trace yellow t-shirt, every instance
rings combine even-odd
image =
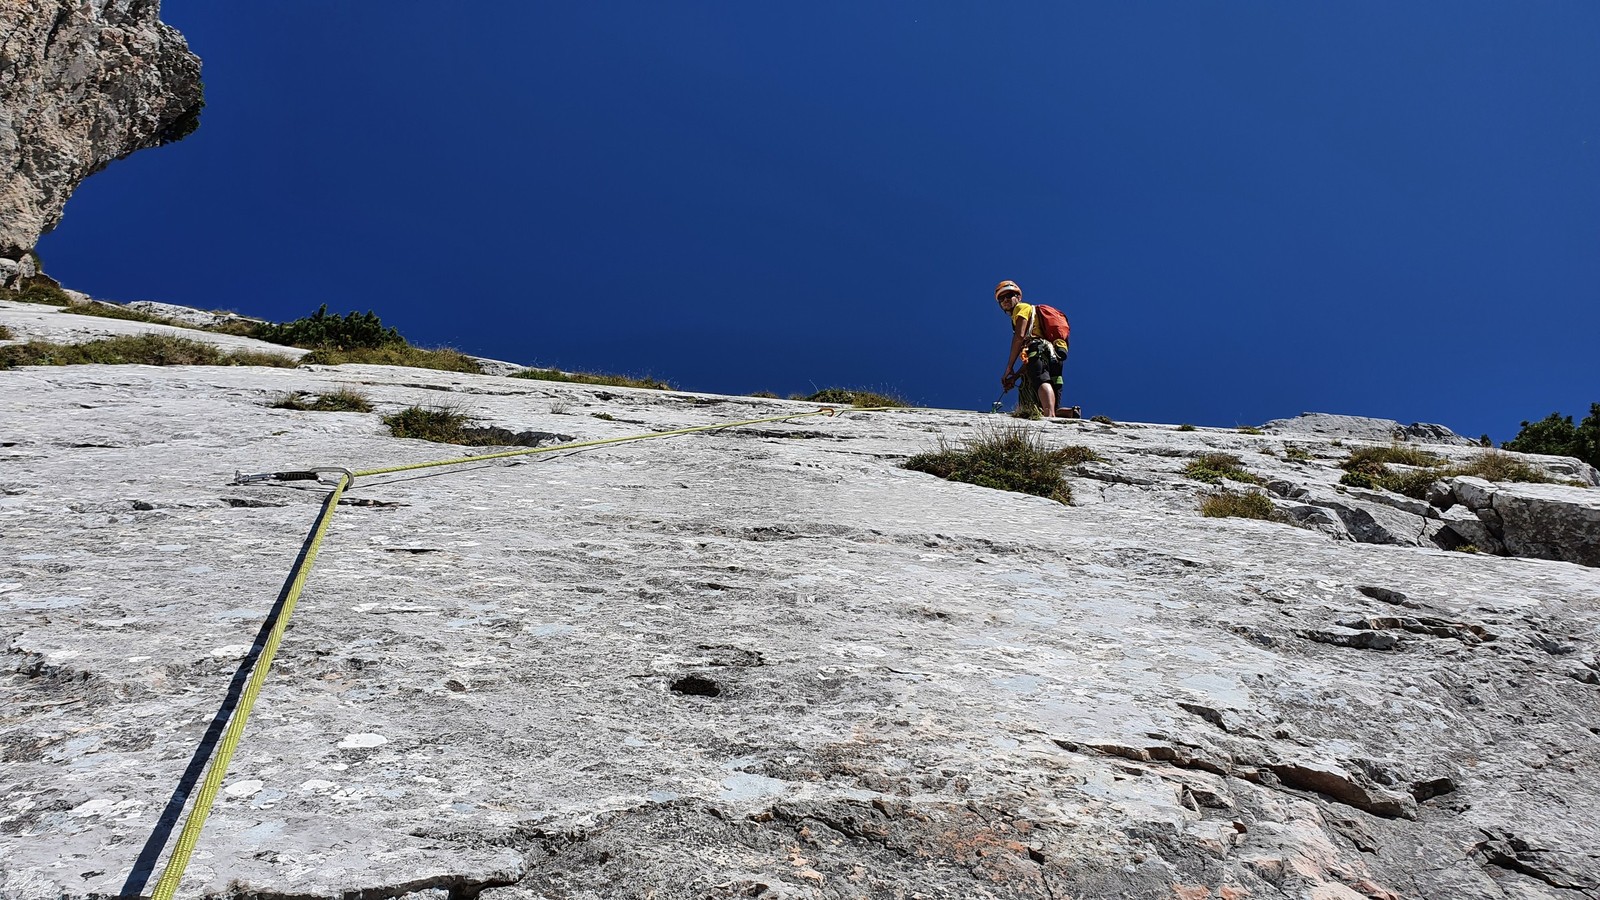
[[[1011,317],[1014,322],[1031,320],[1031,333],[1033,337],[1042,338],[1042,324],[1038,317],[1034,317],[1034,309],[1033,305],[1020,301],[1012,308]],[[1065,351],[1068,347],[1068,341],[1059,339],[1053,342],[1057,348]]]

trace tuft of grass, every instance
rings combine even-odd
[[[1452,467],[1450,475],[1471,475],[1495,482],[1549,483],[1551,479],[1538,470],[1502,451],[1489,449],[1465,462]]]
[[[1080,461],[1088,448],[1046,449],[1032,429],[1017,427],[1002,427],[984,431],[953,449],[941,439],[939,451],[914,456],[904,464],[904,468],[934,475],[949,480],[1044,497],[1066,504],[1071,502],[1071,491],[1062,474],[1075,458]]]
[[[1441,466],[1446,461],[1441,457],[1419,449],[1398,444],[1388,446],[1363,447],[1352,451],[1347,459],[1339,465],[1346,470],[1353,472],[1358,471],[1373,475],[1382,474],[1388,464],[1399,464],[1421,467]]]
[[[322,349],[314,350],[301,358],[301,365],[371,364],[412,367],[475,374],[482,374],[482,368],[473,358],[453,349],[425,349],[403,344],[368,348],[359,348],[347,350]]]
[[[1465,543],[1452,548],[1456,552],[1471,554],[1479,554],[1483,552],[1480,548],[1475,545],[1470,543]]]
[[[478,427],[471,416],[461,408],[446,406],[412,407],[382,418],[393,436],[398,437],[469,446],[537,446],[542,439],[557,438],[570,441],[570,436],[526,432],[518,434],[501,427]]]
[[[25,281],[19,291],[0,295],[4,299],[30,303],[65,307],[72,304],[71,298],[53,280],[36,277]]]
[[[412,406],[393,414],[384,416],[382,420],[394,437],[417,439],[442,443],[470,444],[462,431],[472,423],[472,417],[458,408],[438,406],[426,407]]]
[[[1078,466],[1090,462],[1100,461],[1101,457],[1093,450],[1085,446],[1077,445],[1070,445],[1053,451],[1066,466]]]
[[[1455,476],[1469,475],[1497,482],[1549,483],[1550,479],[1545,474],[1504,452],[1490,449],[1464,462],[1446,466],[1444,460],[1427,455],[1435,461],[1422,468],[1394,472],[1385,465],[1362,462],[1351,465],[1359,451],[1343,464],[1348,470],[1340,479],[1341,484],[1359,487],[1383,489],[1417,499],[1426,499],[1429,488],[1436,481]]]
[[[95,302],[83,304],[75,304],[62,309],[61,312],[70,314],[140,322],[181,327],[190,327],[166,317],[151,314],[119,305]]]
[[[1372,489],[1376,489],[1382,486],[1377,478],[1364,472],[1350,471],[1343,474],[1340,479],[1340,483],[1349,486]]]
[[[779,399],[779,395],[773,392],[763,390],[750,393],[747,396],[754,398],[773,399]]]
[[[1250,435],[1261,435],[1265,433],[1259,428],[1252,426],[1242,426],[1237,429],[1238,433]]]
[[[1115,425],[1115,423],[1110,417],[1103,415],[1097,415],[1090,418],[1091,422],[1107,425]]]
[[[1286,520],[1283,515],[1264,494],[1253,492],[1236,492],[1223,490],[1206,495],[1199,504],[1199,512],[1206,517],[1237,517],[1279,522]]]
[[[615,417],[609,413],[601,412],[596,413],[591,413],[592,417],[607,421],[615,421]]]
[[[1179,425],[1176,430],[1179,431],[1191,432],[1197,430],[1196,425],[1185,423]]]
[[[0,325],[0,340],[10,341],[11,340],[15,340],[15,335],[9,328],[3,325]]]
[[[212,345],[169,335],[142,334],[117,336],[79,344],[62,344],[40,341],[0,348],[0,368],[31,365],[120,364],[171,365],[252,365],[278,367],[294,367],[297,361],[275,354],[250,351],[225,351]]]
[[[660,390],[673,390],[669,383],[651,378],[639,378],[622,375],[596,373],[568,372],[552,369],[529,368],[511,374],[511,377],[545,381]]]
[[[1293,446],[1285,446],[1284,455],[1288,460],[1296,462],[1309,462],[1313,460],[1312,456],[1308,451],[1301,447]]]
[[[204,326],[192,326],[174,321],[172,324],[217,333],[245,337],[255,337],[261,323],[251,321],[243,319],[231,319]]]
[[[1030,421],[1043,419],[1042,412],[1036,404],[1032,405],[1019,404],[1009,415],[1013,418]]]
[[[907,408],[911,405],[899,396],[861,390],[847,389],[835,387],[821,390],[807,396],[796,396],[789,398],[824,404],[849,405],[858,408],[889,407]]]
[[[271,408],[310,411],[348,412],[372,412],[372,407],[367,397],[359,392],[344,387],[324,394],[316,395],[304,392],[293,392],[271,404]]]
[[[1376,479],[1380,487],[1419,500],[1426,499],[1429,488],[1442,476],[1439,471],[1432,469],[1414,469],[1398,472],[1388,472]]]
[[[1261,484],[1263,479],[1245,470],[1239,456],[1228,453],[1208,453],[1200,456],[1188,464],[1182,472],[1186,476],[1206,483],[1219,484],[1225,479],[1246,483]]]

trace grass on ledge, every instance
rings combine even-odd
[[[122,320],[179,327],[193,328],[188,325],[166,317],[147,313],[123,306],[96,302],[76,304],[63,308],[62,313]]]
[[[474,358],[453,349],[444,348],[431,350],[405,345],[391,345],[382,347],[345,350],[320,349],[312,351],[300,359],[302,365],[325,365],[366,364],[400,366],[475,374],[482,374],[482,368]]]
[[[889,407],[896,408],[909,408],[911,404],[898,396],[870,391],[833,387],[818,391],[810,395],[793,395],[788,399],[823,404],[847,405],[857,408]]]
[[[0,340],[5,340],[7,341],[16,339],[14,333],[7,327],[3,325],[0,325]]]
[[[1542,472],[1503,451],[1489,449],[1463,462],[1449,465],[1440,457],[1407,448],[1408,454],[1395,454],[1392,448],[1365,448],[1354,452],[1341,466],[1347,470],[1339,482],[1349,486],[1386,490],[1416,499],[1426,499],[1430,488],[1435,482],[1457,476],[1472,476],[1495,482],[1549,483],[1551,479]],[[1377,459],[1418,467],[1395,472]]]
[[[1244,483],[1261,484],[1263,479],[1245,470],[1239,456],[1228,453],[1208,453],[1197,458],[1185,467],[1183,474],[1190,478],[1212,484],[1219,484],[1225,479]]]
[[[19,291],[0,293],[0,299],[4,299],[22,302],[64,307],[71,305],[71,299],[60,287],[49,281],[36,278],[23,284]]]
[[[1340,466],[1347,471],[1374,474],[1382,473],[1389,463],[1419,467],[1428,467],[1442,465],[1445,461],[1442,457],[1416,448],[1397,444],[1387,446],[1364,447],[1352,451],[1349,456]]]
[[[1286,521],[1286,517],[1278,510],[1264,494],[1253,492],[1237,492],[1224,490],[1206,495],[1200,503],[1199,510],[1202,516],[1215,518],[1236,517],[1276,522]]]
[[[316,395],[305,392],[293,392],[270,404],[271,408],[305,411],[351,412],[372,412],[372,407],[367,397],[360,392],[346,388],[341,388],[330,392]]]
[[[201,365],[293,367],[297,365],[295,360],[277,354],[251,351],[226,351],[212,345],[179,337],[151,334],[112,337],[78,344],[61,344],[35,340],[23,344],[0,347],[0,368],[36,365],[114,364],[175,365]]]
[[[649,377],[639,378],[622,375],[598,373],[568,372],[552,369],[529,368],[511,374],[511,377],[545,381],[618,387],[625,387],[658,390],[672,390],[671,384]]]
[[[1063,473],[1071,466],[1094,457],[1093,451],[1080,447],[1051,450],[1044,447],[1035,430],[1021,427],[1002,427],[986,431],[954,448],[947,446],[941,438],[939,451],[914,456],[904,464],[904,468],[934,475],[949,480],[1048,498],[1069,505],[1072,495]]]

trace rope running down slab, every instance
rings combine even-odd
[[[815,411],[582,442],[500,452],[419,463],[359,470],[323,469],[338,472],[340,477],[318,516],[306,552],[295,571],[279,618],[272,630],[218,748],[207,769],[205,779],[176,842],[175,848],[152,893],[152,900],[172,900],[176,892],[226,774],[233,755],[241,741],[250,712],[268,674],[272,662],[341,496],[358,478],[522,456],[568,451],[760,424],[780,422],[817,415],[835,416],[840,411],[832,407],[823,407]],[[846,410],[856,412],[883,411],[899,407],[868,407]]]

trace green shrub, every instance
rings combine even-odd
[[[622,375],[595,373],[567,372],[552,369],[529,368],[513,373],[511,377],[545,381],[660,390],[673,390],[669,383],[649,378],[639,378]]]
[[[1481,549],[1475,545],[1470,543],[1464,543],[1451,548],[1456,552],[1471,554],[1478,554],[1482,553]]]
[[[71,298],[52,279],[36,277],[23,282],[20,290],[14,293],[0,294],[0,298],[23,302],[65,307],[71,305]]]
[[[1261,435],[1265,433],[1259,428],[1252,426],[1242,426],[1237,429],[1238,433],[1250,435]]]
[[[15,340],[14,333],[6,326],[0,324],[0,340],[8,341]]]
[[[0,368],[31,365],[118,364],[175,365],[251,365],[293,368],[297,364],[294,360],[276,354],[247,351],[225,351],[212,345],[168,335],[141,334],[114,337],[78,344],[62,344],[40,341],[0,348]]]
[[[328,314],[326,303],[310,316],[279,324],[262,323],[254,327],[254,337],[269,342],[315,350],[353,351],[406,346],[406,341],[395,328],[383,326],[378,316],[370,311],[363,313],[350,312],[342,316]]]
[[[401,438],[407,438],[454,444],[471,444],[462,431],[472,423],[471,417],[460,409],[440,406],[428,407],[413,406],[382,418],[383,423],[388,426],[392,435]]]
[[[790,398],[822,404],[849,405],[856,408],[873,408],[880,407],[909,408],[911,404],[897,396],[861,390],[839,388],[835,387],[821,390],[807,396]]]
[[[1071,502],[1071,492],[1062,472],[1087,448],[1070,448],[1071,452],[1045,449],[1033,429],[1018,427],[1003,427],[985,431],[956,448],[948,447],[941,438],[939,451],[914,456],[904,464],[905,468],[934,475],[949,480],[1049,498],[1065,504]]]
[[[1179,425],[1176,430],[1184,432],[1191,432],[1197,430],[1196,425],[1185,423]]]
[[[1183,472],[1186,476],[1207,483],[1218,484],[1225,479],[1248,483],[1261,483],[1262,479],[1244,469],[1240,458],[1236,455],[1228,453],[1208,453],[1200,456],[1187,465]]]
[[[1286,519],[1264,494],[1253,492],[1236,492],[1223,490],[1206,495],[1200,502],[1199,511],[1204,517],[1237,517],[1280,522]]]
[[[323,365],[364,364],[402,366],[475,374],[482,374],[482,368],[476,360],[455,350],[446,348],[431,350],[401,344],[381,347],[346,350],[321,349],[310,352],[300,359],[302,365],[318,364]]]
[[[1501,445],[1504,449],[1520,452],[1574,457],[1600,468],[1600,403],[1591,403],[1588,416],[1575,426],[1572,417],[1552,413],[1544,419],[1534,423],[1522,422],[1520,431],[1514,439]]]
[[[1286,446],[1284,452],[1285,457],[1290,460],[1296,462],[1310,462],[1313,458],[1311,454],[1303,448],[1295,446]]]
[[[274,408],[308,411],[368,412],[373,410],[366,396],[357,391],[345,388],[341,388],[324,394],[315,395],[304,392],[293,392],[270,405]]]

